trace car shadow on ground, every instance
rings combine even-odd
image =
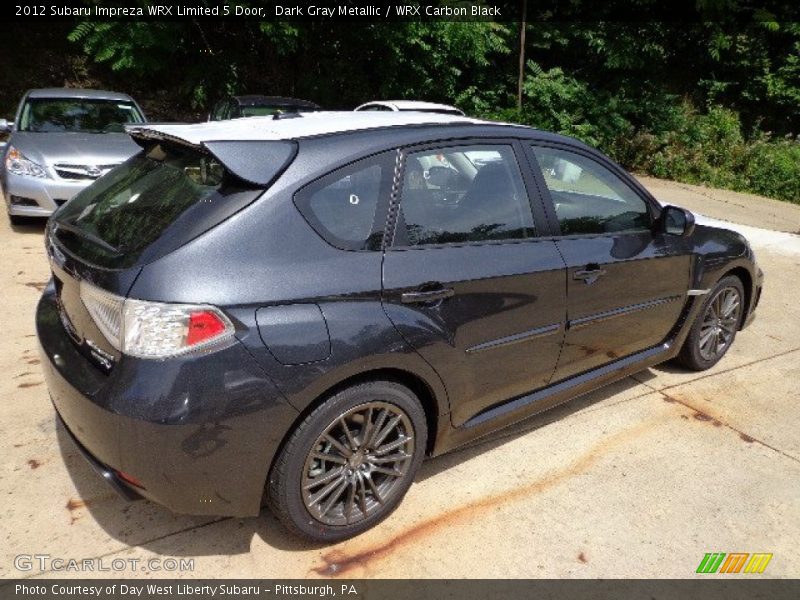
[[[638,381],[629,377],[561,404],[547,411],[527,418],[511,426],[469,443],[456,451],[425,461],[415,481],[423,481],[489,451],[496,449],[518,438],[572,415],[588,409],[616,395],[625,393],[653,377],[649,369],[637,374]],[[641,395],[653,393],[651,389],[642,389]],[[631,399],[640,395],[634,394]]]
[[[47,218],[37,217],[21,217],[18,223],[9,225],[12,231],[17,234],[29,234],[42,235],[45,229],[47,222]]]
[[[324,547],[326,545],[306,542],[287,533],[267,508],[263,508],[260,516],[251,518],[223,518],[177,515],[154,503],[143,500],[130,503],[114,493],[83,459],[69,435],[60,424],[56,424],[57,439],[68,472],[77,489],[77,497],[68,500],[66,508],[72,513],[72,524],[79,525],[81,520],[91,518],[112,538],[127,546],[136,546],[159,555],[184,556],[235,555],[249,552],[255,535],[266,544],[279,550],[291,552],[307,551]],[[586,410],[601,402],[637,387],[641,383],[629,377],[556,407],[540,415],[536,415],[451,453],[425,461],[415,481],[422,481],[438,475],[451,468],[573,414]],[[653,392],[644,388],[641,395]]]
[[[645,375],[646,373],[650,373],[648,380],[656,376],[651,371],[658,373],[660,373],[690,375],[694,373],[695,376],[701,376],[702,373],[690,370],[674,361],[668,361],[668,362],[657,365],[642,373],[641,375]],[[637,374],[637,378],[643,381],[647,381],[644,379]]]

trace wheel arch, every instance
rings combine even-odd
[[[427,456],[431,455],[435,445],[439,422],[442,417],[439,413],[437,399],[432,387],[419,375],[410,371],[399,368],[376,368],[358,373],[345,378],[330,386],[319,394],[300,411],[292,424],[285,433],[270,463],[268,473],[272,470],[274,464],[280,455],[284,447],[299,424],[303,422],[307,416],[328,399],[344,389],[362,383],[372,381],[390,381],[404,386],[411,390],[418,398],[425,414],[427,430],[427,440],[425,452]]]
[[[753,290],[753,279],[751,274],[744,266],[737,266],[726,271],[720,279],[721,280],[728,276],[735,276],[741,281],[744,291],[743,305],[740,318],[739,329],[741,329],[749,313]]]

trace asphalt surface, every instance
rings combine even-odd
[[[767,280],[756,323],[740,334],[728,355],[711,371],[692,374],[669,364],[649,369],[463,450],[426,462],[400,509],[379,528],[332,547],[310,545],[287,536],[269,513],[253,519],[181,517],[149,502],[125,503],[93,473],[56,425],[38,363],[33,322],[35,303],[49,275],[39,225],[12,228],[0,217],[2,337],[0,341],[0,529],[0,577],[296,577],[437,578],[620,577],[691,577],[706,552],[765,552],[774,554],[764,574],[735,577],[799,577],[800,561],[795,542],[800,538],[800,305],[797,301],[800,253],[800,207],[747,195],[643,178],[659,198],[728,222],[750,237]],[[125,565],[118,571],[58,571],[52,563],[15,563],[15,556],[36,554],[55,559],[94,559],[95,568]],[[173,573],[169,559],[193,559],[193,568]]]

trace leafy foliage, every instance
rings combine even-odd
[[[664,177],[751,190],[800,203],[800,156],[795,136],[800,130],[800,23],[782,23],[764,10],[747,13],[738,0],[703,0],[697,3],[698,18],[692,22],[542,21],[528,23],[522,107],[516,106],[518,24],[483,22],[377,22],[345,24],[338,22],[183,21],[152,23],[78,22],[68,37],[92,61],[103,79],[125,78],[125,89],[147,96],[159,93],[165,100],[151,117],[169,119],[209,109],[223,94],[260,93],[306,97],[330,108],[348,109],[370,99],[403,97],[455,103],[471,114],[522,123],[575,136],[606,151],[626,167]],[[657,0],[632,0],[638,8],[657,7]]]

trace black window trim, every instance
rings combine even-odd
[[[382,252],[386,246],[387,216],[397,174],[398,150],[394,148],[362,156],[345,164],[341,164],[308,182],[294,192],[292,199],[297,209],[313,230],[328,244],[340,250],[354,252]],[[341,178],[340,172],[360,163],[373,163],[382,165],[382,173],[377,202],[369,234],[365,242],[353,242],[341,239],[332,234],[317,218],[310,206],[310,198],[313,193]],[[381,245],[376,248],[368,248],[364,246],[370,238],[378,233],[382,234]]]
[[[396,170],[390,207],[389,221],[385,238],[385,251],[398,251],[421,250],[454,247],[520,244],[536,243],[551,238],[553,232],[545,211],[545,206],[539,185],[533,177],[524,146],[529,138],[491,136],[483,137],[448,138],[421,142],[404,146],[399,149],[399,164]],[[476,145],[501,145],[510,147],[516,161],[532,213],[534,227],[533,235],[528,238],[515,238],[414,245],[408,243],[406,226],[400,208],[402,184],[405,172],[406,161],[409,154],[431,150]]]
[[[552,233],[549,239],[556,240],[578,239],[602,237],[616,237],[622,235],[640,235],[648,229],[624,231],[575,234],[562,234],[559,221],[555,212],[554,202],[544,179],[541,168],[535,155],[533,147],[550,148],[574,153],[582,156],[606,168],[616,175],[644,202],[649,214],[651,222],[651,233],[661,211],[661,205],[640,183],[621,167],[600,153],[574,145],[557,141],[544,140],[529,138],[523,141],[524,152],[533,176],[540,191]]]

